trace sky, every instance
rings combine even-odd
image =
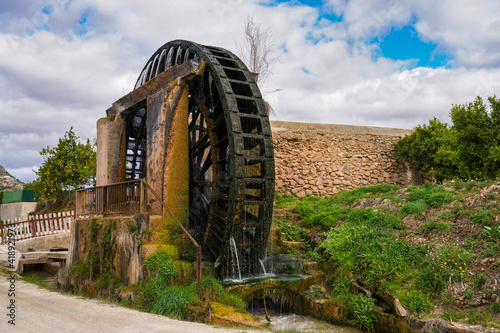
[[[237,55],[244,37],[244,20],[250,16],[263,29],[272,32],[273,57],[279,58],[268,78],[259,88],[274,110],[273,120],[404,128],[410,129],[435,117],[447,123],[452,105],[471,102],[478,96],[485,98],[500,93],[500,2],[491,0],[412,0],[398,1],[376,0],[146,0],[1,0],[0,5],[0,163],[15,177],[25,182],[37,178],[34,172],[43,161],[39,153],[42,148],[55,146],[59,138],[72,127],[82,140],[96,138],[96,122],[113,102],[132,90],[138,75],[149,58],[159,47],[171,40],[184,39],[207,45],[224,47]]]

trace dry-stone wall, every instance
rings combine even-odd
[[[275,156],[276,176],[276,191],[281,194],[289,194],[301,197],[308,195],[325,196],[334,194],[342,190],[352,189],[362,186],[384,183],[407,185],[408,181],[408,171],[406,166],[395,159],[395,151],[392,145],[403,136],[410,134],[412,130],[359,126],[295,123],[291,122],[271,121]]]

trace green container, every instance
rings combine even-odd
[[[16,191],[4,192],[2,202],[4,204],[22,202],[37,202],[37,198],[35,194],[34,190],[18,190]]]

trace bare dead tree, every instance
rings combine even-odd
[[[276,56],[276,46],[273,41],[273,36],[270,29],[261,29],[261,25],[254,22],[253,16],[247,16],[244,23],[245,25],[245,37],[242,44],[238,45],[238,50],[243,61],[249,66],[249,70],[258,74],[257,79],[258,84],[262,86],[271,73],[275,63],[279,60],[279,56]]]
[[[262,87],[271,73],[274,66],[279,59],[279,55],[276,55],[276,46],[273,40],[273,36],[270,28],[266,29],[261,29],[261,25],[254,22],[253,16],[247,16],[244,22],[245,26],[245,36],[242,43],[237,45],[240,57],[247,65],[250,71],[255,73],[257,83]],[[266,101],[265,102],[268,114],[274,114],[274,111],[271,105]]]

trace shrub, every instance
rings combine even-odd
[[[493,215],[489,210],[484,210],[482,209],[475,212],[471,213],[470,218],[473,223],[478,224],[487,225]]]
[[[494,226],[484,226],[483,233],[484,237],[488,239],[500,239],[500,227],[496,225]]]
[[[172,259],[168,253],[163,250],[159,250],[145,259],[143,265],[144,273],[147,278],[159,278],[163,281],[170,282],[176,277],[178,273]]]
[[[202,300],[216,300],[220,298],[220,296],[224,294],[224,289],[220,282],[213,277],[209,276],[202,278],[200,286],[198,293]],[[193,282],[192,288],[197,287]]]
[[[143,270],[145,279],[142,284],[139,290],[138,301],[138,306],[142,309],[150,312],[158,299],[161,293],[172,281],[176,277],[178,273],[171,257],[166,251],[160,250],[145,259],[143,265]]]
[[[351,299],[348,304],[348,308],[353,318],[349,323],[363,330],[367,331],[371,331],[376,320],[373,308],[375,303],[375,299],[369,298],[362,294],[359,294]]]
[[[431,300],[425,294],[418,290],[410,290],[402,294],[401,300],[406,307],[415,313],[422,313],[429,312],[433,308],[433,304]]]
[[[487,281],[487,277],[484,274],[480,273],[476,276],[476,284],[479,288],[483,286],[484,286]]]
[[[308,230],[303,228],[299,226],[291,225],[283,222],[279,222],[275,224],[281,229],[282,233],[284,233],[284,240],[288,241],[292,241],[301,242],[305,241],[309,232]]]
[[[427,209],[427,205],[423,199],[421,199],[414,202],[408,202],[404,204],[401,210],[403,216],[408,216],[406,215],[412,214],[417,217],[421,214]]]
[[[301,202],[297,204],[294,210],[298,215],[299,218],[304,219],[308,218],[310,216],[315,213],[315,210],[314,210],[309,202]]]
[[[207,276],[202,278],[200,286],[198,290],[198,296],[201,300],[206,302],[211,301],[217,301],[233,307],[241,309],[245,309],[246,305],[242,299],[235,295],[229,293],[225,291],[223,286],[218,280],[211,276]],[[196,290],[196,285],[194,282],[190,285],[191,290]]]
[[[442,264],[442,260],[436,256],[427,256],[418,267],[416,274],[415,285],[420,289],[425,292],[439,292],[446,287],[446,279],[448,276]]]
[[[496,301],[498,302],[494,302],[492,308],[493,306],[493,311],[497,313],[500,313],[500,302]]]
[[[188,287],[171,286],[161,291],[156,301],[152,307],[151,311],[156,314],[164,315],[172,318],[179,319],[186,319],[186,309],[190,304],[192,302],[196,301],[197,297],[193,289]]]
[[[469,289],[470,288],[466,288],[464,291],[464,295],[466,299],[471,300],[474,295],[474,291]]]

